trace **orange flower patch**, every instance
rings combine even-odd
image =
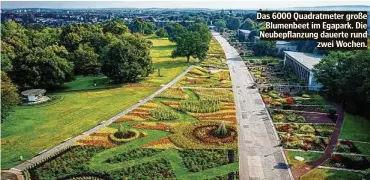
[[[177,148],[172,142],[169,138],[170,137],[166,137],[166,138],[159,139],[145,144],[140,147],[145,148],[151,148],[162,149]]]
[[[90,146],[105,147],[107,148],[114,147],[117,145],[109,141],[95,140],[79,140],[78,143],[78,145],[83,146]]]
[[[159,130],[164,131],[171,130],[172,128],[171,126],[164,123],[157,123],[153,124],[145,123],[135,123],[130,125],[137,128],[150,129],[155,130]]]
[[[162,103],[169,106],[173,108],[179,108],[180,104],[179,102],[175,101],[162,101]]]
[[[108,137],[112,128],[104,128],[100,130],[99,131],[88,136],[83,137],[82,139],[78,140],[76,144],[82,146],[88,146],[107,147],[112,147],[116,146]]]

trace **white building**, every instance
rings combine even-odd
[[[313,71],[314,67],[314,65],[318,64],[321,60],[322,56],[310,53],[306,53],[289,51],[284,51],[284,66],[286,66],[290,67],[295,75],[299,78],[305,81],[307,86],[308,86],[309,90],[317,90],[323,86],[320,83],[316,82]]]
[[[280,40],[276,41],[276,46],[278,50],[278,54],[283,53],[283,51],[297,51],[297,45],[293,45],[291,42],[287,41],[278,41]]]
[[[24,96],[28,96],[27,97],[28,102],[36,102],[40,101],[44,99],[44,93],[47,91],[43,89],[29,89],[31,90],[27,90],[20,93]]]
[[[252,31],[248,30],[239,29],[238,32],[238,37],[243,39],[244,40],[248,40],[249,35],[251,32]]]

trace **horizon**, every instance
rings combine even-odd
[[[307,1],[303,2],[291,1],[278,1],[280,2],[262,0],[258,1],[251,1],[247,2],[237,1],[170,1],[53,1],[49,2],[45,1],[1,1],[1,9],[22,9],[27,8],[32,9],[36,8],[43,9],[125,9],[123,8],[130,9],[202,9],[219,10],[223,9],[244,10],[271,9],[305,8],[326,7],[339,7],[346,6],[350,7],[359,6],[370,8],[370,2],[358,1],[353,1],[353,4],[344,3],[341,1],[328,1],[324,2],[320,1]]]

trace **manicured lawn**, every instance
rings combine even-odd
[[[111,89],[80,92],[67,92],[57,93],[61,98],[59,102],[41,105],[21,107],[17,107],[13,113],[1,124],[2,132],[1,146],[2,160],[1,164],[2,168],[9,168],[20,163],[19,156],[23,156],[24,159],[28,159],[34,156],[41,151],[52,147],[60,143],[67,138],[75,136],[95,126],[100,122],[105,120],[126,109],[134,104],[139,100],[151,94],[160,88],[160,85],[170,81],[187,68],[187,64],[184,58],[173,59],[170,57],[174,44],[166,39],[151,39],[154,45],[153,49],[151,52],[155,68],[161,68],[161,73],[164,77],[158,77],[156,71],[144,80],[134,84],[122,85],[119,87]],[[94,78],[90,77],[79,78],[74,82],[68,83],[66,86],[72,89],[84,89],[90,87],[92,82],[98,78],[104,87],[104,77],[98,76]]]
[[[364,176],[362,173],[346,171],[335,170],[321,169],[314,169],[306,174],[299,179],[306,180],[349,180],[359,180],[363,178]]]
[[[370,144],[368,143],[363,143],[353,142],[353,143],[355,146],[360,152],[360,154],[366,155],[370,155]]]
[[[288,151],[284,151],[286,152],[288,161],[291,167],[292,166],[293,168],[304,164],[304,163],[319,159],[322,155],[322,153],[312,152],[306,152]],[[302,161],[299,161],[294,158],[296,156],[300,156],[304,158],[306,160]]]
[[[109,79],[106,76],[102,75],[99,75],[95,76],[77,76],[75,80],[71,82],[65,83],[65,87],[64,85],[65,90],[80,90],[93,89],[106,88],[113,87],[117,87],[120,85],[110,83]],[[94,86],[94,83],[96,83],[96,86]]]
[[[369,132],[370,126],[370,120],[365,119],[361,117],[353,115],[346,113],[344,119],[344,123],[343,123],[340,135],[340,139],[353,140],[359,141],[370,142],[370,136]]]

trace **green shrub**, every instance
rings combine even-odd
[[[226,136],[228,132],[225,125],[224,121],[221,121],[221,122],[218,128],[215,132],[216,136],[222,137]]]

